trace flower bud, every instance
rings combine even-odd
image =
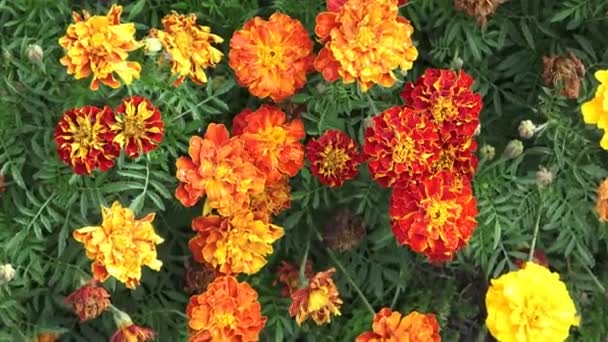
[[[494,159],[495,155],[495,150],[494,146],[486,144],[480,148],[480,155],[482,159],[486,160],[490,160]]]
[[[159,51],[161,51],[163,47],[161,41],[157,38],[153,37],[149,37],[142,40],[143,46],[144,51],[145,55],[152,56],[156,55]]]
[[[522,120],[519,125],[518,127],[519,135],[522,139],[529,139],[533,137],[536,131],[536,125],[530,120]]]
[[[16,272],[12,265],[10,264],[6,264],[4,265],[0,265],[0,285],[6,284],[7,283],[14,279]]]
[[[327,89],[327,85],[325,83],[319,82],[315,87],[315,88],[319,94],[321,94],[325,93]]]
[[[522,154],[524,150],[524,146],[522,142],[522,141],[515,139],[509,142],[505,148],[504,153],[503,151],[503,156],[508,159],[512,159],[516,158]]]
[[[41,63],[44,57],[44,52],[42,48],[37,44],[33,44],[28,46],[26,51],[28,59],[33,63]]]
[[[481,133],[481,124],[478,124],[478,125],[475,130],[473,134],[475,136],[479,136]]]
[[[536,183],[540,186],[545,187],[551,184],[553,180],[553,175],[551,171],[546,168],[541,166],[539,170],[536,173]]]
[[[455,57],[452,61],[450,65],[450,68],[454,70],[458,70],[462,69],[464,62],[460,57]]]

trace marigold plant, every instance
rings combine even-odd
[[[110,294],[94,280],[84,285],[69,295],[65,299],[65,303],[70,306],[75,314],[79,316],[81,322],[96,318],[106,311],[110,305]]]
[[[355,342],[388,342],[393,341],[416,342],[441,342],[441,337],[439,334],[439,324],[434,314],[424,314],[414,311],[405,316],[398,312],[393,311],[389,308],[383,308],[375,314],[372,324],[372,331],[364,332],[356,338]]]
[[[310,317],[318,325],[326,324],[331,322],[331,315],[341,315],[339,310],[343,302],[340,298],[338,290],[331,277],[336,271],[332,268],[326,271],[317,273],[309,279],[306,286],[291,293],[292,304],[289,309],[290,315],[294,318],[299,326]]]
[[[161,143],[164,135],[164,123],[160,111],[153,105],[151,101],[140,96],[135,96],[124,99],[115,111],[115,121],[111,126],[111,132],[115,134],[114,141],[118,143],[125,151],[128,156],[134,158],[138,157],[140,152],[145,153],[152,151]]]
[[[306,154],[307,158],[310,162],[310,169],[320,182],[332,188],[341,186],[346,180],[353,179],[358,173],[358,168],[363,159],[354,140],[349,137],[346,133],[338,130],[328,130],[317,139],[310,140],[306,146]]]

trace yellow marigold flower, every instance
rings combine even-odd
[[[595,77],[600,83],[595,93],[594,98],[582,105],[581,109],[585,123],[590,124],[597,124],[597,127],[604,130],[604,134],[600,144],[603,149],[608,150],[608,70],[600,70],[595,73]]]
[[[314,63],[315,68],[322,73],[325,79],[331,82],[341,77],[345,83],[352,83],[356,81],[360,84],[362,90],[366,91],[375,84],[379,84],[385,87],[391,87],[396,80],[393,70],[400,68],[405,71],[411,69],[418,53],[411,40],[413,29],[408,20],[399,16],[397,0],[349,0],[335,11],[322,12],[317,16],[316,21],[315,33],[325,44]]]
[[[295,316],[297,324],[299,325],[310,317],[314,320],[317,325],[325,324],[331,322],[331,315],[341,315],[339,308],[343,302],[339,297],[338,291],[331,277],[335,272],[335,268],[315,274],[314,277],[310,278],[307,287],[299,289],[291,294],[292,302],[289,310],[292,317]]]
[[[486,306],[488,314],[486,322],[488,329],[497,340],[503,342],[550,341],[563,341],[568,338],[570,326],[578,326],[580,320],[576,313],[576,308],[569,294],[565,284],[559,279],[559,275],[540,265],[528,261],[522,269],[505,274],[491,281],[491,285],[486,295]]]
[[[102,224],[98,226],[87,226],[74,231],[73,236],[77,241],[83,243],[88,258],[94,260],[91,266],[94,278],[100,281],[104,281],[111,275],[131,289],[137,288],[141,276],[141,269],[144,265],[158,271],[162,265],[161,261],[157,259],[156,245],[165,241],[157,235],[152,224],[155,214],[151,213],[140,219],[136,219],[133,211],[128,208],[123,208],[119,202],[114,202],[110,208],[102,207]]]
[[[151,29],[150,37],[157,37],[168,52],[171,60],[172,72],[180,77],[172,84],[178,87],[188,75],[196,84],[203,84],[207,82],[207,76],[204,70],[210,67],[215,67],[221,60],[223,53],[211,45],[213,43],[220,43],[224,40],[219,36],[211,33],[210,27],[197,25],[196,23],[197,17],[193,14],[183,15],[173,11],[162,19],[164,30]]]
[[[88,78],[93,73],[93,78],[90,85],[91,90],[97,90],[100,82],[112,88],[120,87],[120,82],[114,78],[114,72],[128,85],[135,79],[139,78],[141,67],[139,63],[127,61],[128,53],[142,46],[135,40],[135,24],[131,23],[120,24],[120,18],[123,6],[113,5],[106,16],[91,16],[85,10],[82,16],[77,13],[73,13],[74,24],[69,25],[65,36],[59,38],[59,44],[66,50],[66,54],[60,61],[62,65],[67,66],[69,74],[74,74],[76,79]]]

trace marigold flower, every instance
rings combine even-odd
[[[65,298],[65,303],[70,306],[75,314],[79,316],[81,322],[96,318],[106,311],[110,305],[110,294],[94,280],[93,280],[78,289]]]
[[[331,278],[336,269],[332,268],[324,272],[319,272],[309,279],[308,285],[295,291],[291,294],[292,302],[289,311],[290,315],[295,318],[298,325],[300,325],[310,317],[314,320],[317,325],[325,324],[331,322],[331,315],[341,315],[339,308],[343,302],[339,297],[338,289]]]
[[[543,56],[543,70],[542,77],[545,85],[552,88],[559,86],[561,87],[560,93],[561,95],[571,99],[576,99],[579,97],[580,89],[580,84],[585,75],[585,68],[580,59],[570,52],[568,55],[553,55]]]
[[[608,222],[608,178],[605,178],[600,184],[597,189],[596,208],[596,212],[600,221],[603,222]]]
[[[284,285],[280,292],[283,297],[290,297],[292,293],[298,290],[300,281],[299,274],[299,266],[294,265],[285,261],[282,261],[276,272],[277,277],[273,283],[274,286],[278,283],[283,283]],[[312,263],[307,259],[305,266],[305,275],[306,279],[310,279],[313,275]]]
[[[439,324],[434,314],[422,314],[414,311],[403,317],[400,312],[394,312],[389,308],[383,308],[375,314],[372,325],[372,331],[365,332],[361,334],[356,338],[355,342],[389,342],[393,341],[424,342],[441,342],[441,337],[439,334]]]
[[[450,261],[455,253],[466,245],[476,226],[476,218],[477,210],[470,183],[467,178],[458,178],[446,171],[441,171],[433,176],[401,188],[397,188],[392,192],[390,207],[390,213],[392,221],[392,230],[398,242],[403,245],[408,245],[412,250],[425,255],[433,262]]]
[[[318,139],[313,139],[309,141],[306,147],[306,154],[307,158],[310,162],[310,169],[314,176],[322,183],[332,188],[339,187],[347,180],[352,179],[358,174],[358,166],[362,162],[363,158],[354,140],[349,137],[346,133],[338,130],[328,130],[321,135]]]
[[[323,12],[317,15],[315,33],[325,44],[314,62],[314,66],[317,71],[321,72],[326,80],[332,82],[340,78],[347,84],[357,81],[364,92],[375,84],[379,84],[385,87],[390,87],[397,81],[393,71],[398,68],[404,71],[411,69],[418,53],[411,40],[413,29],[408,20],[399,16],[397,0],[348,0],[341,6],[333,7],[327,12]]]
[[[477,147],[477,143],[472,139],[467,139],[457,143],[447,142],[442,144],[440,151],[438,151],[439,157],[434,162],[432,166],[433,172],[438,172],[442,170],[448,171],[452,173],[468,177],[472,177],[476,171],[478,163],[478,160],[475,154]]]
[[[532,341],[564,341],[568,338],[570,327],[579,325],[580,318],[576,314],[576,309],[565,285],[559,278],[559,274],[552,273],[549,269],[528,261],[522,269],[510,272],[492,280],[485,299],[488,315],[486,322],[489,331],[496,339],[503,342]]]
[[[410,108],[397,106],[388,109],[379,115],[373,118],[372,125],[366,129],[363,150],[368,160],[368,167],[373,178],[382,186],[389,187],[401,180],[431,174],[435,163],[439,158],[440,148],[438,135],[433,128],[427,121],[424,116],[418,115]]]
[[[112,88],[119,88],[120,82],[114,78],[114,72],[122,79],[125,84],[131,84],[134,78],[139,79],[141,68],[140,63],[127,61],[128,53],[139,48],[140,44],[135,39],[135,24],[131,23],[120,24],[120,18],[123,6],[113,5],[106,16],[91,16],[85,10],[82,16],[74,11],[73,16],[74,24],[69,25],[65,36],[59,38],[59,44],[66,50],[66,54],[60,61],[62,65],[67,66],[69,74],[74,74],[76,79],[88,78],[93,73],[93,78],[90,85],[91,90],[97,90],[100,82]]]
[[[109,107],[100,108],[92,106],[76,108],[64,112],[54,131],[54,140],[57,146],[57,151],[61,160],[78,174],[89,174],[96,168],[105,171],[112,167],[120,149],[119,145],[113,142],[114,136],[109,127],[114,123],[113,113]]]
[[[189,246],[193,254],[194,259],[199,262],[207,262],[222,273],[227,274],[243,273],[250,274],[256,273],[267,263],[266,256],[272,254],[273,250],[272,244],[285,234],[281,227],[256,219],[252,212],[242,212],[230,217],[222,217],[213,215],[195,218],[192,223],[192,227],[198,233],[189,241]]]
[[[495,13],[498,6],[506,0],[481,0],[483,1],[475,0],[455,0],[454,5],[456,9],[463,11],[468,15],[474,18],[481,27],[484,28],[487,26],[488,17]]]
[[[229,65],[235,72],[236,79],[241,86],[248,87],[252,95],[262,98],[269,97],[274,101],[278,102],[292,95],[306,84],[306,74],[311,71],[314,58],[313,49],[313,43],[304,27],[299,21],[281,13],[273,13],[267,21],[259,17],[255,17],[246,22],[243,29],[235,32],[230,42]]]
[[[181,157],[176,161],[177,171],[177,177],[180,183],[176,191],[176,196],[184,206],[193,207],[202,196],[207,196],[207,205],[212,208],[216,208],[221,215],[228,216],[234,213],[248,208],[250,204],[250,197],[264,192],[265,180],[264,175],[253,165],[241,139],[230,139],[228,131],[224,125],[211,123],[208,127],[204,138],[193,136],[190,140],[189,157]]]
[[[45,332],[38,334],[35,339],[35,342],[54,342],[58,341],[60,336],[61,336],[61,333],[57,332]]]
[[[114,142],[118,143],[125,151],[128,156],[134,158],[138,157],[140,152],[145,153],[149,152],[155,149],[162,140],[164,135],[164,123],[160,111],[149,100],[139,96],[135,96],[124,99],[115,111],[115,121],[111,127],[111,131],[116,134],[114,138]]]
[[[211,29],[206,26],[201,26],[196,24],[197,17],[193,14],[185,15],[173,11],[161,20],[164,30],[151,29],[150,36],[159,39],[170,57],[172,70],[178,77],[172,86],[178,86],[182,83],[186,76],[190,77],[195,84],[203,84],[207,82],[207,76],[204,69],[217,66],[224,54],[210,44],[222,43],[223,39],[219,36],[211,33]]]
[[[346,1],[347,0],[326,0],[326,2],[327,10],[333,12],[339,12]],[[403,5],[407,3],[407,0],[399,0],[398,3],[399,6]]]
[[[73,232],[74,239],[83,244],[88,258],[94,261],[91,266],[93,275],[96,280],[103,282],[111,275],[131,289],[137,288],[141,276],[141,269],[144,265],[154,270],[159,270],[163,263],[157,259],[156,245],[165,241],[157,235],[152,224],[155,214],[151,213],[140,219],[136,219],[133,211],[128,208],[123,208],[119,202],[114,202],[110,208],[102,207],[102,222],[100,226],[89,226],[78,229]]]
[[[208,286],[207,291],[202,294],[191,297],[186,310],[188,318],[188,325],[191,330],[189,342],[206,342],[239,341],[245,342],[258,341],[260,332],[266,324],[267,318],[261,315],[261,308],[256,291],[247,282],[239,282],[233,276],[223,276],[217,278]]]
[[[289,184],[289,178],[285,176],[278,181],[278,182],[267,185],[262,193],[252,196],[251,201],[251,208],[256,218],[265,222],[270,222],[271,216],[275,216],[279,214],[290,207],[291,203],[291,188]]]
[[[136,325],[136,324],[131,323],[120,326],[116,332],[111,336],[109,342],[145,342],[155,340],[156,334],[153,330],[149,328]]]
[[[581,109],[583,116],[584,122],[588,124],[597,124],[598,128],[604,130],[603,138],[601,139],[600,144],[603,149],[608,150],[608,70],[600,70],[595,73],[595,77],[600,83],[595,93],[594,98],[582,105]]]

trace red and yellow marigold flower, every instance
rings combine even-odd
[[[208,287],[206,292],[191,297],[186,310],[190,332],[189,342],[215,342],[234,341],[249,342],[258,341],[259,334],[265,325],[267,320],[261,313],[261,308],[256,291],[247,282],[239,282],[233,276],[223,276],[215,279]]]
[[[253,274],[258,272],[267,262],[266,257],[273,252],[272,244],[285,234],[282,228],[255,218],[253,212],[240,212],[231,217],[224,217],[213,215],[198,217],[193,220],[192,227],[198,233],[189,241],[189,246],[193,254],[194,259],[199,262],[207,262],[222,273],[227,274],[234,274],[238,273]]]
[[[70,306],[75,314],[79,316],[81,322],[87,321],[96,318],[109,308],[110,304],[110,294],[94,280],[91,281],[69,295],[65,299],[65,303]]]
[[[66,55],[60,61],[62,65],[67,66],[67,72],[74,75],[76,79],[86,78],[93,74],[90,86],[91,90],[97,90],[100,82],[112,88],[119,88],[120,82],[114,78],[114,72],[128,85],[135,79],[139,78],[141,67],[139,63],[127,61],[128,53],[137,49],[141,46],[135,39],[135,24],[131,23],[120,24],[120,18],[123,6],[113,5],[106,16],[90,16],[86,11],[81,15],[74,12],[73,16],[74,24],[69,25],[65,36],[59,38],[59,44],[65,49]]]
[[[464,139],[460,142],[444,142],[441,146],[438,157],[433,164],[433,171],[438,172],[442,170],[448,171],[455,174],[471,178],[476,171],[478,163],[478,160],[475,154],[477,147],[477,143],[472,139]]]
[[[173,11],[162,19],[163,30],[152,29],[149,35],[159,39],[170,57],[171,62],[172,72],[178,76],[177,80],[172,84],[177,87],[182,83],[186,76],[190,77],[195,84],[203,84],[207,82],[207,76],[205,73],[205,69],[216,66],[220,61],[223,55],[223,53],[211,45],[223,42],[223,39],[217,35],[211,33],[211,29],[206,26],[201,26],[196,24],[197,17],[193,14],[183,15]]]
[[[292,303],[289,310],[290,315],[295,318],[298,325],[300,325],[309,318],[312,318],[317,325],[325,324],[331,322],[331,315],[341,315],[339,309],[343,301],[339,297],[338,290],[331,277],[335,273],[335,269],[332,268],[324,272],[319,272],[309,279],[308,285],[291,293]]]
[[[149,100],[139,96],[135,96],[124,99],[115,111],[115,121],[111,127],[111,131],[115,134],[114,141],[120,145],[128,156],[134,158],[138,157],[140,152],[145,153],[149,152],[155,149],[162,140],[164,135],[164,123],[160,111]]]
[[[603,130],[603,136],[600,142],[600,145],[603,149],[608,150],[608,70],[599,70],[594,75],[599,82],[600,83],[597,88],[593,98],[582,105],[581,109],[583,117],[585,123],[590,124],[596,124],[598,128]]]
[[[195,205],[201,197],[207,196],[206,205],[211,208],[216,208],[221,215],[228,216],[234,213],[248,208],[250,204],[250,197],[264,192],[265,180],[264,175],[253,165],[241,139],[229,138],[229,133],[224,125],[211,123],[208,127],[204,138],[193,136],[190,140],[189,157],[181,157],[176,161],[177,171],[177,177],[180,183],[176,191],[176,196],[182,204],[189,207]]]
[[[404,187],[394,189],[391,197],[390,212],[392,223],[392,230],[399,244],[406,245],[416,252],[424,254],[433,262],[441,262],[451,260],[456,252],[466,245],[476,226],[476,218],[477,210],[470,183],[467,178],[459,178],[446,171],[442,171],[417,183],[412,183]]]
[[[366,129],[363,150],[368,160],[368,167],[373,178],[382,186],[389,187],[400,181],[408,180],[415,177],[432,175],[433,167],[440,156],[440,149],[439,136],[425,117],[417,114],[410,108],[397,106],[388,109],[379,115],[373,118],[371,126]]]
[[[235,72],[236,79],[241,86],[248,87],[252,95],[262,98],[269,97],[274,101],[278,102],[292,95],[306,84],[306,74],[311,71],[314,58],[313,49],[313,43],[304,27],[299,21],[281,13],[274,13],[267,21],[259,17],[255,17],[246,22],[243,29],[235,32],[230,42],[229,65]]]
[[[395,342],[399,341],[408,342],[441,342],[441,337],[439,334],[439,324],[434,314],[422,314],[414,311],[405,316],[398,312],[394,312],[389,308],[382,308],[379,312],[375,314],[372,325],[372,331],[364,332],[357,337],[355,342]]]
[[[145,342],[152,341],[156,338],[156,333],[152,329],[136,325],[136,324],[131,323],[129,324],[125,324],[120,326],[116,332],[111,336],[109,342]]]
[[[353,179],[358,174],[358,167],[362,160],[362,156],[358,149],[357,143],[345,133],[338,130],[327,130],[320,138],[310,140],[306,147],[306,154],[307,158],[310,162],[310,167],[311,171],[321,183],[333,188],[341,186],[346,180]]]
[[[300,282],[299,273],[299,266],[294,265],[283,260],[280,265],[276,271],[277,277],[273,284],[274,285],[280,283],[285,284],[281,290],[281,295],[284,297],[290,297],[292,293],[298,290]],[[312,263],[307,259],[304,272],[306,279],[310,279],[313,275]]]
[[[83,243],[88,258],[93,260],[91,267],[94,278],[102,283],[111,275],[131,289],[136,288],[139,284],[142,266],[147,266],[152,269],[158,271],[162,265],[161,261],[157,259],[156,245],[165,241],[157,235],[152,224],[155,214],[151,213],[140,219],[136,219],[133,211],[128,208],[123,208],[119,202],[114,202],[110,208],[102,207],[102,222],[100,226],[89,226],[78,229],[73,232],[73,237],[79,242]]]
[[[113,142],[114,136],[109,127],[114,123],[114,115],[109,107],[100,108],[92,106],[85,107],[75,108],[64,112],[54,131],[54,140],[57,146],[57,151],[61,160],[68,165],[78,174],[89,174],[96,168],[105,171],[112,167],[120,149],[119,145]]]
[[[397,0],[347,0],[342,6],[331,6],[330,11],[320,13],[316,19],[315,33],[321,39],[325,46],[319,53],[314,63],[316,70],[322,73],[326,80],[332,82],[340,78],[346,83],[358,82],[362,90],[366,91],[375,84],[379,84],[385,87],[391,87],[396,81],[396,77],[393,72],[396,68],[406,71],[412,68],[413,62],[417,57],[418,53],[411,40],[413,29],[408,20],[399,16]]]
[[[252,196],[251,201],[251,208],[256,218],[266,222],[270,222],[272,216],[275,216],[279,214],[283,211],[289,208],[291,203],[290,199],[291,192],[291,188],[289,184],[289,178],[285,176],[280,180],[278,182],[267,185],[262,193]]]

